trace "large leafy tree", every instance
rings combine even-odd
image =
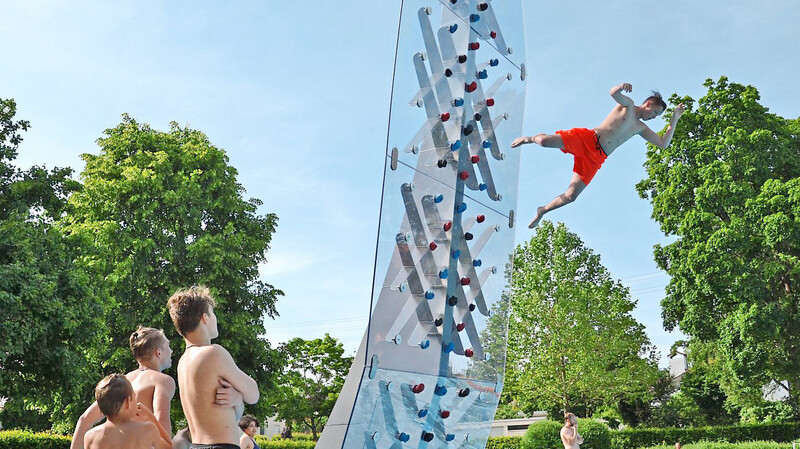
[[[796,404],[800,379],[800,299],[798,291],[800,270],[800,120],[779,117],[759,103],[760,97],[755,87],[733,83],[722,77],[717,82],[706,80],[707,94],[698,101],[695,109],[682,117],[669,149],[648,148],[646,167],[649,177],[636,185],[640,195],[652,202],[654,218],[666,235],[673,237],[673,243],[655,247],[655,262],[672,277],[662,304],[664,326],[670,330],[678,327],[695,341],[713,342],[715,351],[702,351],[716,362],[715,369],[724,375],[720,383],[731,400],[743,403],[761,399],[761,388],[774,380],[790,395],[790,402]],[[693,98],[672,96],[671,103],[695,104]]]
[[[563,226],[544,221],[531,240],[517,247],[511,263],[510,310],[499,305],[490,321],[489,330],[502,330],[503,325],[492,325],[491,320],[504,321],[508,315],[508,342],[505,385],[502,400],[503,408],[511,407],[527,413],[537,410],[575,410],[590,415],[602,405],[616,405],[619,401],[649,397],[651,386],[658,376],[654,350],[641,325],[630,314],[636,303],[631,299],[628,289],[613,279],[600,261],[600,257],[585,246],[578,236]],[[489,350],[500,350],[500,345],[493,345]]]
[[[176,289],[197,284],[206,284],[215,295],[221,336],[216,340],[230,351],[239,366],[266,388],[271,384],[275,363],[264,335],[264,318],[276,315],[275,302],[281,291],[259,279],[258,265],[266,261],[266,255],[277,221],[275,214],[258,215],[259,200],[242,198],[245,191],[223,150],[214,146],[202,132],[172,123],[166,132],[154,130],[124,114],[121,124],[106,131],[98,141],[100,154],[84,154],[83,189],[70,197],[68,214],[64,220],[64,229],[83,244],[82,263],[105,280],[106,311],[103,317],[110,337],[105,344],[104,364],[107,371],[129,369],[134,363],[128,349],[128,336],[139,324],[163,328],[172,339],[177,336],[166,311],[166,300]]]
[[[86,349],[102,334],[97,318],[101,309],[92,280],[85,271],[74,263],[76,249],[52,223],[62,215],[67,196],[81,186],[69,178],[72,170],[58,168],[51,170],[36,166],[23,171],[14,165],[22,135],[30,126],[28,121],[15,119],[16,103],[8,98],[0,100],[0,396],[9,399],[0,417],[6,426],[17,426],[41,429],[56,425],[57,430],[65,430],[71,417],[77,412],[73,404],[84,388],[96,375],[87,368],[87,360],[91,358],[91,351]]]
[[[343,345],[327,333],[323,338],[311,340],[295,338],[281,345],[278,351],[284,363],[278,379],[278,386],[271,396],[278,418],[287,422],[305,426],[311,430],[313,439],[316,440],[335,404],[344,383],[345,378],[353,360],[353,357],[345,357]]]

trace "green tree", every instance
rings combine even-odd
[[[92,353],[85,350],[95,338],[103,336],[97,317],[101,308],[92,281],[86,272],[74,263],[76,249],[52,223],[62,215],[67,196],[81,186],[69,178],[72,169],[58,168],[49,171],[37,166],[23,171],[14,165],[22,135],[30,126],[29,122],[15,119],[16,107],[14,100],[0,99],[0,397],[9,398],[0,417],[6,427],[49,428],[55,424],[56,430],[66,430],[77,411],[73,404],[96,375],[86,367]]]
[[[325,424],[341,391],[347,373],[353,361],[353,357],[345,357],[342,344],[326,333],[323,338],[311,340],[295,338],[281,345],[278,349],[281,358],[285,363],[279,376],[278,385],[271,398],[279,419],[292,423],[303,424],[311,430],[313,439],[317,440],[319,432]]]
[[[715,343],[709,357],[719,362],[722,385],[730,401],[742,404],[760,400],[762,387],[772,381],[781,381],[796,408],[800,376],[800,299],[797,292],[800,274],[800,119],[785,119],[769,112],[761,103],[756,87],[731,83],[724,76],[716,82],[706,80],[707,94],[698,101],[696,110],[683,115],[669,149],[648,147],[646,167],[649,177],[636,185],[640,195],[652,202],[653,216],[667,236],[673,237],[673,244],[655,246],[656,263],[672,277],[661,305],[664,324],[668,331],[678,327],[693,338],[688,345],[702,341]],[[672,96],[671,103],[695,104],[693,98]]]
[[[215,310],[220,322],[220,337],[216,340],[230,351],[238,365],[265,389],[269,388],[276,363],[264,335],[264,316],[276,316],[275,301],[282,292],[259,279],[258,266],[266,261],[266,254],[278,220],[274,214],[260,215],[256,212],[261,203],[258,199],[243,200],[244,188],[237,182],[237,170],[229,165],[225,152],[211,144],[202,132],[172,123],[168,132],[157,131],[123,114],[123,121],[99,139],[100,154],[84,154],[85,168],[81,175],[85,187],[69,198],[69,212],[63,221],[65,230],[82,243],[82,264],[104,280],[106,308],[103,318],[109,329],[110,340],[103,342],[103,363],[106,371],[122,371],[134,365],[127,343],[129,335],[139,324],[163,328],[171,339],[177,336],[166,309],[167,299],[177,288],[203,283],[213,291],[217,304]]]
[[[508,342],[505,383],[502,404],[511,404],[528,414],[536,410],[558,411],[563,410],[577,411],[584,416],[589,416],[603,404],[617,404],[620,400],[647,397],[649,388],[658,375],[654,350],[641,325],[629,314],[635,306],[627,288],[618,281],[613,280],[598,256],[585,246],[578,236],[568,231],[562,223],[556,226],[546,220],[540,225],[535,236],[517,248],[511,264],[510,299],[510,314],[500,305],[496,307],[488,328],[493,329],[492,320],[505,320],[508,314]]]

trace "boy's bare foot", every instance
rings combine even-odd
[[[540,144],[540,142],[536,140],[539,136],[545,136],[545,133],[540,133],[536,135],[531,137],[527,136],[519,137],[514,140],[511,145],[512,148],[515,148],[524,144],[535,143]]]
[[[541,206],[537,208],[537,213],[536,215],[530,224],[529,227],[531,229],[535,228],[539,223],[545,212],[545,210],[544,206]]]

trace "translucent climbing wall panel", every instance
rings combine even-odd
[[[513,250],[520,154],[509,145],[520,134],[526,88],[521,0],[404,0],[402,6],[385,165],[384,188],[369,325],[342,392],[317,447],[325,449],[429,447],[484,448],[502,388],[506,335],[494,333],[489,351],[486,331],[492,308],[503,299],[507,264]]]

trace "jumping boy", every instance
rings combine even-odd
[[[220,345],[210,343],[218,335],[217,318],[213,311],[215,303],[207,288],[196,286],[177,291],[168,301],[169,312],[176,329],[185,339],[186,349],[178,364],[178,380],[181,401],[191,434],[192,448],[215,449],[239,449],[239,436],[241,432],[237,424],[243,412],[243,404],[220,405],[217,398],[219,386],[230,386],[241,394],[244,403],[253,404],[259,400],[259,391],[256,382],[238,368],[228,351]]]
[[[161,372],[171,366],[172,351],[169,345],[169,341],[161,330],[152,328],[139,327],[129,338],[130,348],[139,365],[137,369],[124,375],[132,386],[135,396],[134,403],[141,403],[145,407],[152,411],[161,426],[169,432],[171,431],[170,414],[170,404],[175,392],[175,381],[168,375]],[[84,436],[92,426],[104,417],[98,402],[94,402],[79,418],[74,433],[70,449],[81,449],[84,445]]]
[[[169,433],[164,429],[150,410],[141,403],[136,403],[136,395],[133,387],[126,377],[120,374],[112,374],[100,381],[95,390],[95,396],[99,408],[107,419],[105,423],[87,432],[85,436],[84,449],[138,449],[142,448],[171,449],[172,443]]]
[[[659,93],[655,92],[637,107],[633,101],[621,92],[632,92],[632,84],[624,83],[611,89],[610,94],[618,104],[612,110],[601,124],[593,129],[579,128],[557,131],[556,135],[538,134],[532,137],[519,137],[512,142],[512,147],[530,143],[536,143],[544,147],[557,148],[574,156],[573,176],[567,190],[546,205],[538,207],[536,215],[528,227],[535,228],[544,214],[574,201],[587,186],[608,156],[618,147],[637,134],[649,142],[661,148],[668,147],[675,131],[675,127],[680,117],[686,109],[684,104],[680,104],[675,108],[669,126],[663,136],[651,130],[644,122],[660,115],[666,108],[666,104]]]

